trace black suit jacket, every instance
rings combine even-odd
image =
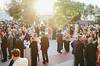
[[[44,35],[41,39],[41,49],[43,52],[47,52],[47,51],[49,47],[49,39],[45,36]]]
[[[7,37],[5,35],[3,38],[2,36],[2,40],[1,47],[3,48],[7,48]]]

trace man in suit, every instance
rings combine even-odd
[[[63,48],[63,35],[61,34],[61,30],[59,30],[57,34],[57,52],[59,53],[63,53],[61,51]]]
[[[73,54],[75,59],[74,64],[74,66],[79,66],[77,65],[84,66],[84,60],[83,51],[84,45],[82,41],[82,37],[80,36],[78,36],[78,40],[75,41],[75,44],[77,45],[71,45],[74,47],[73,50]]]
[[[44,32],[42,33],[41,42],[41,47],[43,59],[43,63],[44,65],[47,61],[48,64],[49,60],[48,58],[48,54],[47,51],[48,53],[49,44],[49,40],[46,36]]]
[[[64,44],[64,47],[66,52],[69,52],[70,50],[69,44],[70,42],[70,38],[71,38],[68,32],[67,31],[64,35],[63,39],[64,41],[63,40]]]
[[[96,57],[97,45],[93,43],[93,38],[91,37],[88,38],[88,43],[85,48],[85,52],[86,64],[87,62],[86,66],[96,66]]]
[[[3,53],[3,58],[2,62],[8,61],[7,60],[7,37],[5,32],[3,30],[1,40],[2,41],[1,45],[2,55]]]

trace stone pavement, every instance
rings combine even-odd
[[[43,64],[42,61],[42,56],[41,51],[39,51],[40,61],[38,61],[38,66],[73,66],[73,60],[74,58],[72,54],[71,55],[71,51],[70,52],[68,53],[65,52],[63,48],[62,52],[64,53],[61,54],[57,53],[56,48],[57,50],[57,47],[56,40],[51,40],[50,42],[50,46],[48,51],[49,59],[49,63],[47,64]],[[3,63],[0,62],[0,66],[8,66],[9,62],[8,60],[7,62]],[[71,49],[70,47],[70,51]],[[39,47],[40,49],[40,46]]]

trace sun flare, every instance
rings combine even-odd
[[[49,15],[53,14],[54,2],[54,0],[37,0],[35,7],[36,10],[38,14],[43,15]]]

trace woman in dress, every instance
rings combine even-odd
[[[31,62],[30,63],[31,56],[30,47],[29,49],[30,43],[30,37],[28,33],[27,32],[23,41],[25,49],[24,50],[24,57],[28,59],[29,63],[29,65],[27,66],[30,66]]]
[[[31,39],[31,45],[30,43],[31,53],[31,66],[37,66],[37,62],[38,52],[38,41],[39,41],[37,33],[34,33],[34,35]]]

